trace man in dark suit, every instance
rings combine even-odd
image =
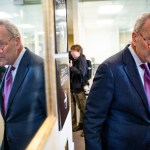
[[[9,65],[8,69],[2,81],[0,92],[0,99],[1,111],[4,121],[4,136],[2,145],[2,149],[7,150],[21,150],[25,149],[47,116],[46,105],[45,91],[44,72],[44,63],[42,58],[32,52],[28,48],[24,48],[22,43],[20,34],[16,26],[12,22],[5,20],[0,20],[0,66]],[[6,104],[5,97],[6,93],[5,92],[4,87],[6,83],[6,75],[8,71],[11,66],[13,66],[12,77],[12,85],[8,99]],[[6,108],[4,110],[4,103]]]
[[[85,138],[86,150],[150,150],[150,106],[147,101],[150,101],[149,93],[146,93],[146,90],[144,78],[145,71],[140,65],[144,63],[147,67],[150,62],[150,13],[145,13],[137,19],[134,29],[132,33],[132,44],[126,46],[123,50],[111,57],[106,60],[98,67],[89,96],[87,100],[84,123],[84,130]]]

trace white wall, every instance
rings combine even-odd
[[[74,144],[72,140],[72,123],[70,117],[71,119],[71,108],[69,112],[63,128],[61,131],[58,131],[58,122],[56,122],[51,132],[51,133],[48,138],[44,148],[42,149],[45,150],[65,150],[65,146],[68,139],[68,147],[69,145],[68,149],[70,150],[74,150]]]
[[[1,146],[2,138],[3,138],[4,126],[3,118],[2,117],[0,113],[0,144]]]
[[[99,64],[100,63],[110,56],[119,51],[119,33],[118,29],[109,27],[105,27],[107,28],[91,29],[85,29],[85,33],[84,35],[80,35],[84,40],[83,46],[84,52],[88,58],[95,58],[95,63]]]
[[[119,51],[130,41],[131,34],[134,24],[134,22],[136,18],[141,12],[142,11],[148,11],[149,9],[148,5],[146,5],[148,1],[138,1],[141,7],[136,9],[136,12],[134,8],[136,6],[132,5],[138,2],[137,1],[133,1],[127,0],[125,4],[123,0],[118,2],[116,1],[114,4],[121,4],[123,5],[123,9],[118,13],[111,13],[113,14],[105,13],[99,13],[99,7],[111,4],[113,4],[111,1],[80,1],[77,6],[76,11],[74,14],[75,17],[73,19],[74,22],[76,27],[74,30],[74,35],[77,40],[77,41],[83,48],[85,55],[89,58],[94,58],[95,62],[93,63],[98,63],[98,64],[104,61],[105,59]],[[120,41],[120,34],[121,34],[125,37],[123,41]],[[129,36],[125,36],[127,32]]]
[[[78,22],[78,29],[77,27],[78,33],[78,39],[77,37],[75,38],[79,40],[78,41],[78,43],[82,45],[84,54],[85,54],[88,59],[93,58],[95,59],[94,63],[99,64],[105,60],[105,59],[119,51],[119,28],[116,26],[112,24],[113,25],[109,25],[93,26],[87,26],[84,16],[82,14],[82,9],[84,9],[81,4],[78,10],[79,11],[78,16],[78,21],[74,20],[74,21]],[[77,32],[76,29],[75,32]]]

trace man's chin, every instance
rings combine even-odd
[[[145,60],[145,63],[150,63],[150,57],[146,57],[148,58]]]
[[[0,66],[5,66],[7,64],[5,63],[0,61]]]

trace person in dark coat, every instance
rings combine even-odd
[[[80,118],[78,126],[74,127],[73,130],[74,132],[83,129],[83,120],[85,108],[86,102],[86,98],[84,88],[84,86],[86,83],[87,82],[85,78],[86,78],[87,70],[87,62],[84,56],[83,55],[83,51],[81,46],[77,44],[78,45],[73,45],[70,52],[73,59],[71,60],[70,61],[70,82],[72,97],[75,101],[76,102],[78,107],[80,111]]]

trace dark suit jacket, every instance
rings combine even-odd
[[[0,66],[0,84],[2,80],[5,73],[6,69],[4,66]]]
[[[9,148],[7,149],[12,150],[23,150],[29,143],[45,119],[47,115],[46,108],[45,88],[44,81],[44,66],[43,59],[33,53],[27,49],[21,60],[21,61],[18,67],[10,95],[7,110],[6,116],[4,115],[3,106],[3,95],[2,97],[4,82],[3,80],[0,92],[0,96],[1,112],[4,119],[4,126],[5,130],[4,137],[4,142],[8,143]]]
[[[150,109],[148,105],[148,102],[143,86],[139,73],[134,60],[127,46],[124,50],[111,57],[102,63],[99,67],[96,73],[91,90],[89,96],[87,100],[87,104],[85,114],[84,127],[86,150],[150,150]]]

